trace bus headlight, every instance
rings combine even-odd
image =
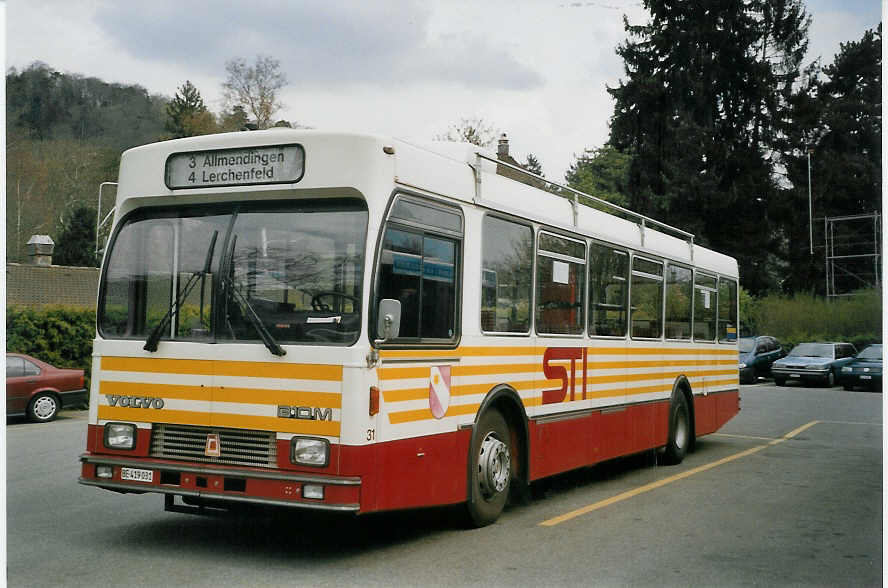
[[[330,445],[328,440],[320,438],[298,437],[294,437],[291,441],[291,462],[295,464],[319,467],[324,467],[328,465],[329,461]]]
[[[134,424],[126,423],[107,423],[104,428],[104,444],[106,448],[125,450],[132,450],[135,446],[136,432],[136,428]]]

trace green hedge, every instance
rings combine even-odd
[[[788,349],[801,342],[810,341],[839,341],[853,343],[858,350],[871,343],[880,343],[882,339],[882,296],[879,290],[864,290],[851,296],[828,299],[810,294],[797,294],[791,297],[776,295],[754,298],[741,291],[741,326],[743,334],[770,335],[776,337]]]
[[[91,370],[92,346],[95,335],[95,311],[78,308],[57,306],[38,309],[12,306],[7,306],[6,317],[7,351],[27,354],[60,368],[71,368],[84,369],[88,387]]]

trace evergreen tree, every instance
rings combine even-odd
[[[95,254],[96,235],[95,231],[96,211],[83,206],[78,206],[71,215],[60,233],[54,250],[53,261],[55,265],[86,267],[94,267],[98,265]]]
[[[522,167],[526,170],[541,177],[545,177],[543,172],[541,163],[531,152],[527,156],[525,164]]]
[[[630,157],[611,146],[607,145],[598,149],[586,149],[581,155],[577,156],[565,175],[565,182],[572,188],[620,206],[627,207],[628,203],[626,193]]]
[[[212,115],[207,109],[199,92],[191,82],[186,80],[185,84],[180,87],[174,97],[166,106],[167,119],[165,128],[172,134],[173,138],[178,138],[198,135],[213,131],[215,126]]]
[[[231,132],[244,130],[248,122],[248,116],[242,105],[235,105],[230,111],[224,112],[221,114],[220,129],[225,132]]]
[[[775,239],[766,222],[768,206],[777,194],[775,149],[789,119],[788,104],[806,46],[808,19],[800,0],[720,0],[684,2],[644,0],[652,18],[646,25],[625,25],[629,37],[616,51],[624,59],[626,79],[609,91],[616,101],[609,144],[631,156],[627,185],[630,208],[696,234],[699,243],[738,257],[744,284],[753,294],[775,286],[774,260],[769,258]]]
[[[859,41],[843,43],[832,64],[824,68],[815,63],[807,69],[804,83],[792,98],[792,126],[787,132],[784,146],[787,186],[773,208],[773,214],[781,223],[783,254],[787,261],[787,275],[782,287],[789,293],[814,290],[825,292],[822,217],[864,214],[881,210],[881,24],[875,30],[868,30]],[[808,163],[810,155],[811,194],[814,222],[810,230],[808,218]]]

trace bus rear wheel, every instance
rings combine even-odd
[[[687,402],[683,394],[678,393],[670,406],[669,431],[668,440],[661,460],[668,465],[676,465],[682,462],[690,445],[692,432]]]
[[[507,500],[512,474],[511,457],[512,453],[509,427],[501,414],[495,410],[488,410],[481,416],[473,433],[469,459],[470,467],[468,478],[469,494],[466,506],[468,522],[478,528],[495,522],[503,510]]]

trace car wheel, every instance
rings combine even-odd
[[[28,416],[30,420],[37,422],[47,422],[52,420],[57,417],[59,405],[58,401],[54,394],[47,392],[43,392],[36,395],[31,401],[28,407]]]
[[[786,382],[787,381],[783,378],[775,377],[774,381],[776,386],[784,386]]]
[[[481,417],[473,435],[471,447],[469,481],[470,493],[466,508],[470,525],[480,527],[491,524],[499,517],[507,501],[512,473],[511,463],[510,430],[503,416],[497,410],[488,410]]]
[[[854,389],[854,385],[852,384],[846,384],[848,383],[842,385],[845,391],[853,391]]]
[[[835,376],[834,374],[831,370],[826,377],[824,383],[826,387],[831,388],[835,386]]]
[[[689,414],[687,403],[683,394],[678,393],[676,399],[671,405],[670,410],[669,433],[667,444],[661,458],[666,465],[676,465],[681,463],[686,455],[690,444],[692,435]]]

